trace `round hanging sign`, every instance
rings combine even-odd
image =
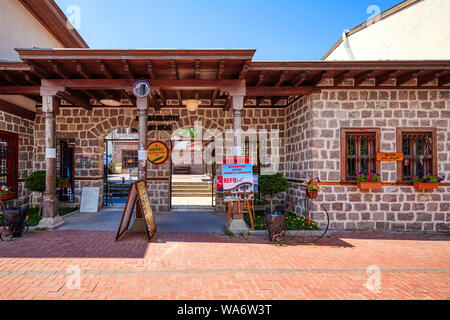
[[[163,163],[168,159],[169,155],[169,150],[166,144],[160,141],[155,141],[151,143],[150,143],[147,148],[147,157],[148,161],[154,164],[158,165]]]
[[[133,87],[134,94],[138,97],[143,98],[147,97],[149,95],[151,88],[150,84],[146,81],[144,81],[142,80],[135,83]]]

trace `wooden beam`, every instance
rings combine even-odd
[[[251,61],[252,60],[248,60],[246,61],[245,61],[242,67],[241,71],[239,75],[239,79],[241,80],[246,79],[248,72]]]
[[[273,85],[276,87],[277,87],[281,86],[284,82],[286,77],[287,71],[282,71],[280,74],[279,80]]]
[[[5,100],[1,99],[0,100],[0,111],[2,111],[8,113],[33,121],[35,120],[36,113],[17,105]]]
[[[40,97],[40,86],[1,86],[0,89],[0,94],[5,95],[39,95]]]
[[[152,60],[147,60],[147,68],[148,74],[151,79],[156,79],[156,76],[154,72],[154,68]]]
[[[129,61],[123,58],[122,63],[124,71],[128,76],[128,77],[132,79],[136,78],[132,69],[131,68]]]
[[[368,79],[370,79],[374,72],[373,70],[367,70],[369,71],[364,71],[364,72],[360,74],[355,76],[354,81],[354,85],[357,86],[358,86]]]
[[[419,71],[410,71],[401,75],[396,78],[396,84],[397,86],[401,86],[402,84],[406,83],[416,77]]]
[[[216,79],[218,80],[222,80],[225,67],[226,61],[227,60],[221,60],[218,67],[217,75]],[[212,94],[211,101],[211,105],[213,106],[217,97],[219,91],[218,89],[214,89]]]
[[[50,78],[50,76],[48,72],[44,70],[35,63],[32,61],[26,60],[22,60],[29,65],[30,69],[30,71],[38,77],[41,78]]]
[[[375,85],[377,86],[381,85],[389,80],[390,78],[395,77],[398,75],[398,71],[392,70],[390,70],[378,75],[375,79]]]
[[[179,102],[180,105],[182,105],[182,97],[181,90],[176,90],[177,98]]]
[[[307,76],[307,72],[305,71],[301,71],[294,79],[292,82],[292,86],[294,87],[298,87],[299,86],[305,81]]]
[[[223,75],[226,63],[226,60],[221,60],[219,64],[217,75],[216,79],[218,80],[222,80],[223,79]]]
[[[113,77],[111,73],[107,67],[106,63],[102,60],[97,60],[97,62],[99,65],[101,73],[105,74],[103,75],[108,79],[112,79]]]
[[[269,96],[267,97],[280,96],[303,95],[312,93],[316,92],[320,92],[320,88],[310,87],[254,87],[247,87],[247,96],[254,97]]]
[[[259,74],[259,79],[255,86],[261,86],[264,80],[265,76],[267,72],[268,71],[261,71]]]
[[[5,71],[1,71],[0,73],[5,80],[9,83],[13,85],[20,85],[20,83]]]
[[[83,64],[77,60],[73,60],[74,64],[75,62],[77,72],[85,79],[89,79],[90,77],[90,76],[86,70]]]
[[[51,66],[53,73],[54,73],[60,77],[64,79],[68,79],[69,78],[63,71],[60,65],[55,61],[51,60],[47,60],[47,62],[51,64]]]
[[[229,96],[224,106],[224,111],[229,111],[231,108],[232,102],[232,98],[233,97]]]
[[[431,81],[436,78],[436,76],[440,73],[439,70],[434,70],[430,72],[422,72],[418,75],[417,84],[419,86],[421,86]]]
[[[89,110],[93,109],[89,101],[87,101],[82,97],[72,91],[66,89],[66,91],[59,94],[60,98],[61,98],[69,102],[73,105],[84,108],[85,109]]]
[[[442,86],[447,84],[450,83],[450,74],[448,73],[444,75],[439,77],[438,80],[438,86]]]
[[[196,59],[195,62],[195,78],[197,81],[200,77],[200,73],[201,61],[200,59]]]
[[[25,73],[26,72],[21,71],[21,73],[26,81],[32,85],[36,86],[40,85],[40,79],[38,80],[32,79],[34,78],[30,75]]]
[[[152,86],[168,90],[211,90],[223,88],[240,88],[245,87],[245,80],[205,80],[183,79],[164,79],[152,80],[148,79]],[[63,86],[69,88],[81,90],[83,89],[90,90],[121,90],[129,88],[131,90],[134,84],[138,80],[134,79],[57,79],[53,80],[49,79],[42,79],[43,83],[54,86]]]
[[[173,79],[177,79],[179,78],[178,75],[176,61],[174,60],[170,60],[169,64],[170,68],[171,78]]]
[[[320,72],[315,76],[314,77],[311,81],[311,83],[314,87],[315,86],[321,82],[324,78],[326,75],[328,71],[322,71]]]
[[[344,81],[346,76],[351,72],[350,70],[346,70],[334,76],[333,80],[334,86],[338,86],[339,85]]]

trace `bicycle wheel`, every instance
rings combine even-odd
[[[3,241],[11,241],[13,238],[13,233],[11,229],[8,225],[3,222],[2,227],[1,225],[0,238]]]
[[[305,199],[301,199],[294,202],[289,205],[286,211],[286,216],[290,213],[296,214],[298,218],[300,218],[303,227],[301,230],[289,231],[288,232],[291,237],[294,236],[296,240],[305,243],[314,243],[320,240],[326,233],[329,227],[329,216],[325,207],[320,203],[309,198]]]

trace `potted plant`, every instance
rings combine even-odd
[[[259,175],[258,182],[259,187],[262,194],[270,197],[270,211],[266,212],[264,217],[266,225],[268,229],[269,237],[272,241],[274,235],[281,233],[285,227],[285,212],[275,212],[273,208],[273,198],[278,194],[282,192],[286,192],[289,188],[289,183],[285,177],[280,173],[275,173],[273,174]]]
[[[42,198],[46,185],[46,172],[43,170],[39,170],[32,173],[25,179],[25,183],[24,185],[27,190],[40,193]],[[39,206],[39,210],[38,215],[39,217],[41,213],[42,206]],[[32,205],[35,207],[35,204]]]
[[[60,178],[58,179],[57,180],[57,181],[59,188],[66,189],[67,189],[71,186],[70,185],[67,178]]]
[[[380,175],[374,170],[367,174],[367,175],[362,172],[358,173],[356,176],[357,184],[359,188],[364,190],[371,189],[376,189],[381,188],[382,183],[380,177]]]
[[[7,200],[12,199],[12,198],[14,195],[12,191],[12,187],[2,186],[0,189],[0,200]]]
[[[318,192],[319,191],[323,188],[317,184],[321,181],[320,180],[318,177],[315,179],[310,179],[305,181],[304,184],[304,185],[306,189],[307,197],[313,199],[317,198]]]
[[[413,176],[412,178],[415,189],[420,190],[426,190],[437,189],[439,186],[441,181],[442,181],[446,178],[444,177],[429,175],[425,175],[421,174],[420,176]]]

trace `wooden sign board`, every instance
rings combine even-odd
[[[99,187],[83,187],[80,208],[80,212],[85,213],[94,213],[98,212],[99,206]]]
[[[124,209],[123,215],[121,220],[116,238],[116,242],[123,236],[128,229],[132,216],[135,207],[144,213],[144,220],[146,225],[148,238],[151,239],[156,231],[156,225],[147,192],[146,186],[144,181],[140,181],[136,183],[133,183]],[[136,203],[137,203],[139,207],[136,207]]]
[[[377,161],[390,162],[399,161],[403,161],[403,153],[377,153]]]

